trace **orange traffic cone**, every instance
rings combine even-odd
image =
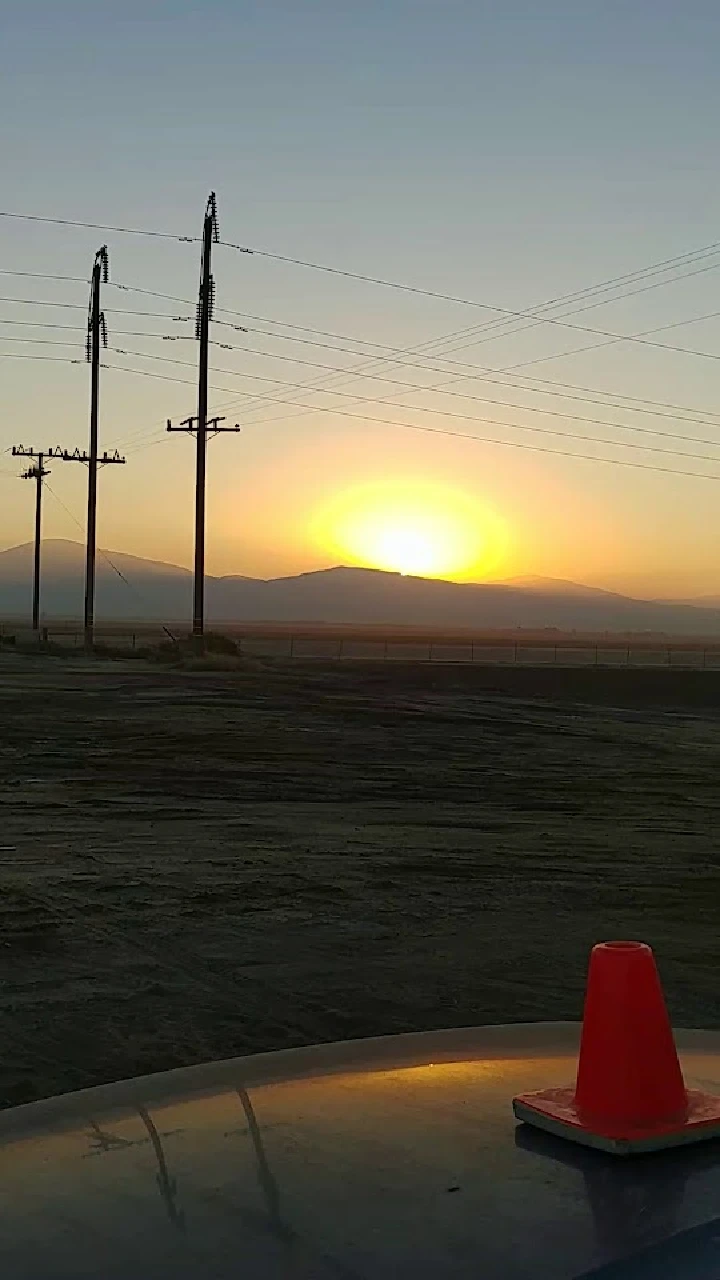
[[[620,941],[597,944],[591,951],[576,1088],[561,1088],[520,1095],[512,1100],[516,1118],[585,1145],[621,1154],[650,1151],[720,1136],[720,1097],[685,1088],[653,953],[645,943]]]

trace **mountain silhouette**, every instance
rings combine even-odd
[[[341,566],[268,580],[232,575],[206,578],[206,614],[210,624],[253,622],[393,625],[445,629],[547,629],[586,632],[651,632],[677,635],[720,636],[720,607],[701,607],[691,602],[639,600],[575,583],[535,577],[488,584],[458,583],[403,575],[367,568]],[[185,622],[192,613],[192,573],[186,568],[116,552],[98,552],[96,612],[99,621]],[[84,586],[84,546],[71,540],[49,539],[43,545],[42,609],[45,620],[79,618],[82,614]],[[32,543],[0,551],[0,617],[25,619],[29,616],[32,572]]]

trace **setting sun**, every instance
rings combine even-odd
[[[438,570],[438,562],[442,559],[439,549],[429,531],[401,525],[397,526],[391,524],[386,527],[380,527],[376,532],[376,537],[368,537],[368,549],[371,553],[373,561],[381,567],[391,568],[400,572],[408,574],[431,575]]]
[[[316,513],[312,530],[316,545],[340,560],[408,575],[457,578],[482,577],[495,571],[506,559],[507,535],[504,523],[487,505],[460,491],[422,482],[388,482],[363,486],[342,493]]]

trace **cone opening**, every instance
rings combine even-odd
[[[648,950],[647,944],[638,941],[620,940],[611,940],[598,945],[604,949],[620,951],[637,950]]]

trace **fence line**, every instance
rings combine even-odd
[[[325,637],[301,632],[288,634],[257,632],[226,636],[235,641],[239,652],[252,656],[295,660],[372,661],[405,661],[508,666],[555,666],[570,667],[609,666],[720,669],[720,644],[703,646],[691,642],[653,643],[558,641],[553,639],[443,640],[438,638],[425,640],[351,635]],[[167,639],[159,626],[157,630],[99,630],[96,635],[97,647],[127,648],[132,653]],[[81,629],[43,627],[38,642],[76,649],[84,643]],[[25,627],[0,624],[0,638],[4,644],[31,641],[34,634]]]

